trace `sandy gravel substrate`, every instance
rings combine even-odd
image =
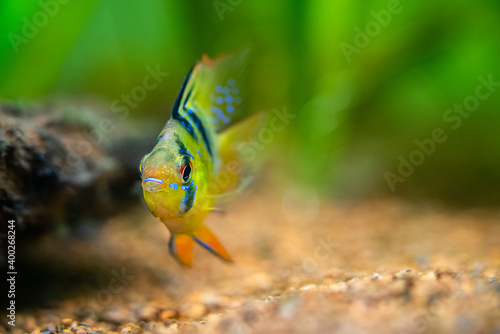
[[[85,239],[56,235],[35,240],[17,255],[29,266],[30,296],[20,300],[15,329],[3,322],[1,332],[34,333],[323,333],[500,333],[500,212],[481,210],[453,211],[449,209],[384,200],[353,204],[325,202],[277,191],[267,195],[248,195],[231,205],[227,214],[212,214],[206,223],[218,235],[236,262],[227,265],[199,247],[195,249],[193,269],[181,268],[168,254],[167,244],[169,233],[143,206],[137,206],[112,219]]]

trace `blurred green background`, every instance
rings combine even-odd
[[[278,133],[268,151],[273,153],[273,171],[286,174],[289,179],[332,198],[361,198],[393,195],[411,199],[438,201],[459,206],[498,205],[500,184],[500,148],[498,136],[500,121],[500,86],[484,87],[480,78],[500,83],[500,2],[495,0],[463,1],[390,1],[328,0],[300,1],[281,0],[153,1],[136,2],[86,0],[82,1],[52,0],[30,1],[3,0],[0,5],[0,97],[5,101],[49,101],[62,98],[77,99],[92,97],[111,103],[143,81],[148,66],[170,73],[159,87],[148,92],[147,97],[131,110],[127,121],[155,120],[157,126],[150,131],[153,139],[166,120],[183,78],[188,70],[203,53],[213,56],[247,47],[253,49],[250,66],[250,109],[286,110],[296,116],[283,133]],[[436,128],[442,129],[442,139],[430,154],[422,153],[415,141],[427,143]],[[449,109],[464,102],[471,111],[461,114]],[[109,108],[109,117],[121,121]],[[401,166],[403,160],[417,166]],[[475,97],[478,91],[484,99]]]

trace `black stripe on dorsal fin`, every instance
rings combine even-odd
[[[186,88],[188,82],[190,78],[194,67],[190,69],[190,70],[184,80],[179,93],[175,101],[172,112],[171,117],[179,122],[189,133],[196,141],[198,141],[198,137],[191,123],[180,114],[180,110],[181,102],[183,98]]]
[[[172,117],[175,118],[175,116],[179,114],[179,110],[182,99],[183,96],[188,82],[192,74],[194,67],[192,67],[186,76],[184,80],[179,93],[174,103],[172,111]]]

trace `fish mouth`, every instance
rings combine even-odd
[[[162,190],[165,186],[165,182],[163,180],[156,178],[151,177],[143,179],[142,184],[143,189],[149,192],[157,192]]]

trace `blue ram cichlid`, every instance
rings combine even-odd
[[[237,55],[225,56],[212,60],[206,56],[187,74],[173,107],[171,116],[161,132],[153,149],[145,155],[140,164],[143,193],[148,209],[167,226],[171,233],[169,248],[172,255],[183,265],[192,265],[193,240],[226,261],[231,261],[229,254],[210,230],[203,223],[210,210],[216,210],[213,206],[218,198],[241,186],[241,174],[245,168],[237,149],[239,144],[250,139],[262,121],[261,115],[255,114],[238,123],[234,123],[234,115],[241,114],[242,102],[240,87],[243,74],[243,63],[246,57],[246,51]]]

